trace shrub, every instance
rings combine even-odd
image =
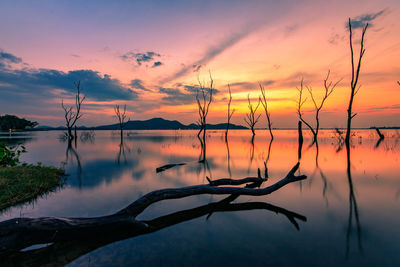
[[[0,143],[0,166],[15,166],[19,164],[20,163],[19,158],[21,154],[21,153],[25,153],[26,151],[25,147],[22,145],[12,146],[8,146],[4,143]]]

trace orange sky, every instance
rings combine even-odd
[[[354,127],[400,125],[400,88],[396,82],[400,77],[400,21],[400,3],[396,1],[301,1],[294,3],[287,1],[248,1],[213,1],[201,3],[175,2],[169,5],[156,1],[149,4],[139,3],[88,3],[77,11],[73,1],[50,3],[44,2],[37,6],[27,2],[23,4],[10,1],[0,11],[0,35],[5,36],[0,43],[0,91],[0,113],[16,114],[38,121],[41,125],[63,125],[62,109],[59,104],[62,98],[68,101],[73,95],[73,79],[81,79],[83,92],[87,98],[81,125],[97,125],[115,122],[112,105],[127,104],[130,119],[148,119],[154,117],[179,120],[187,124],[196,121],[197,114],[194,96],[185,86],[197,86],[197,79],[208,81],[208,70],[212,73],[217,91],[209,115],[209,123],[225,123],[228,82],[232,84],[233,106],[236,110],[232,119],[233,123],[242,124],[247,107],[247,93],[255,102],[259,95],[257,82],[265,82],[274,127],[295,127],[297,119],[295,110],[298,93],[296,89],[302,77],[307,85],[312,86],[317,95],[323,88],[323,80],[330,69],[332,81],[343,79],[327,102],[322,117],[322,127],[344,126],[348,101],[351,65],[346,22],[350,16],[357,23],[370,23],[365,42],[366,51],[362,66],[360,79],[361,89],[355,100],[354,109],[358,114],[354,121]],[[304,110],[308,119],[313,105],[308,97]],[[93,76],[79,76],[80,72],[72,75],[68,72],[86,70]],[[360,28],[356,28],[354,41],[359,42]],[[264,115],[259,126],[266,126]],[[101,85],[106,82],[110,82],[109,87]],[[20,81],[29,76],[25,84]],[[19,59],[11,60],[9,54]]]

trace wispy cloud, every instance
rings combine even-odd
[[[395,110],[397,110],[395,111],[400,110],[400,104],[396,104],[394,105],[386,106],[374,107],[368,108],[360,112],[364,113],[375,112],[376,112],[388,110],[393,110],[391,111]]]
[[[256,30],[262,25],[258,22],[256,23],[250,24],[243,28],[242,30],[232,33],[228,36],[215,45],[208,48],[205,52],[201,58],[191,63],[192,64],[185,65],[177,71],[171,75],[160,81],[162,85],[167,82],[173,81],[188,74],[192,72],[198,71],[200,68],[208,63],[226,50],[230,48]]]
[[[0,68],[10,68],[12,64],[17,64],[22,63],[22,59],[10,53],[8,53],[0,49]]]
[[[130,84],[129,84],[131,88],[141,90],[150,92],[151,90],[147,88],[143,85],[143,81],[139,79],[133,79],[135,80],[131,80]]]
[[[368,22],[370,25],[370,26],[374,26],[372,22],[377,18],[388,12],[388,9],[384,9],[375,13],[370,13],[361,15],[353,19],[352,18],[351,25],[353,29],[359,28],[363,28]],[[348,24],[346,24],[346,27],[348,27]]]
[[[271,85],[275,83],[275,81],[273,80],[263,80],[265,81],[257,82],[246,82],[248,81],[232,83],[229,84],[231,88],[237,88],[243,90],[243,89],[246,90],[258,89],[259,87],[259,83],[260,83],[265,86]]]
[[[160,61],[156,61],[155,63],[154,61],[152,68],[154,68],[162,65],[164,64]]]
[[[200,65],[194,64],[193,67],[193,72],[197,72],[201,70],[200,69],[202,68],[202,65]]]
[[[20,63],[22,62],[22,59],[18,57],[17,57],[12,54],[5,52],[1,49],[0,50],[0,62],[18,63]]]
[[[305,84],[307,84],[310,82],[316,81],[316,80],[320,79],[320,76],[315,73],[303,72],[294,72],[286,77],[275,81],[275,84],[279,87],[295,88],[295,87],[299,86],[302,79],[303,79]]]
[[[159,88],[159,93],[166,95],[162,97],[163,103],[167,105],[172,105],[187,104],[194,103],[196,98],[196,94],[198,93],[199,87],[196,85],[187,85],[177,84],[175,88],[165,88],[163,87]],[[215,89],[213,89],[213,93],[214,95],[219,93],[219,90]],[[210,90],[210,88],[205,88],[206,90]]]
[[[158,58],[162,56],[160,54],[153,51],[148,51],[143,53],[139,52],[138,53],[131,51],[130,51],[126,53],[119,57],[125,61],[131,62],[135,62],[138,66],[142,66],[143,63],[148,63],[153,62],[152,68],[153,67],[162,66],[162,61],[155,61],[157,57]]]

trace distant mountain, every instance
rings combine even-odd
[[[168,120],[161,118],[154,118],[147,120],[138,120],[128,121],[125,125],[125,130],[176,130],[180,129],[184,130],[195,129],[193,130],[200,129],[198,125],[193,123],[188,125],[185,125],[176,120]],[[119,130],[119,124],[113,124],[109,125],[105,125],[92,127],[80,126],[76,128],[79,130]],[[32,130],[44,131],[49,130],[66,130],[65,126],[54,127],[48,126],[38,126]],[[207,124],[207,129],[213,129],[211,130],[222,129],[226,129],[227,123],[222,123],[220,124]],[[230,124],[230,129],[247,129],[246,127],[238,125]]]
[[[222,123],[218,124],[207,124],[207,129],[226,129],[227,127],[227,123]],[[247,129],[249,128],[240,125],[230,124],[229,125],[229,129]],[[197,129],[199,129],[199,126],[195,125],[197,126]]]
[[[127,130],[156,130],[173,129],[171,130],[178,129],[190,129],[189,127],[180,123],[179,121],[175,120],[173,121],[167,120],[160,118],[152,118],[154,119],[144,120],[145,121],[138,120],[128,121],[125,125],[124,129]],[[98,130],[115,130],[119,129],[119,124],[113,124],[109,125],[99,126],[93,128],[93,129]]]
[[[125,125],[124,129],[127,130],[168,130],[189,129],[199,129],[199,125],[193,124],[185,125],[176,120],[170,121],[172,120],[167,120],[160,118],[151,118],[153,119],[145,120],[141,121],[141,120],[128,121]],[[91,129],[98,130],[115,130],[119,129],[119,124],[113,124],[111,125],[107,125],[94,127]],[[217,124],[215,125],[211,124],[207,124],[207,129],[226,129],[227,123]],[[230,129],[247,129],[246,127],[230,124]]]

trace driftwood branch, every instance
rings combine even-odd
[[[115,224],[106,229],[101,229],[101,234],[92,235],[89,237],[85,229],[75,231],[73,237],[72,234],[68,240],[62,240],[54,231],[42,236],[42,243],[52,243],[48,246],[30,251],[20,251],[21,246],[15,247],[11,247],[9,243],[16,242],[20,245],[22,240],[14,240],[8,239],[4,242],[0,241],[2,246],[7,246],[8,250],[0,249],[0,258],[5,266],[42,266],[46,265],[58,266],[65,265],[81,256],[90,252],[98,248],[117,241],[154,232],[173,225],[217,212],[223,212],[253,210],[257,209],[269,211],[286,216],[298,231],[300,226],[296,220],[307,221],[306,217],[302,215],[268,203],[262,202],[232,203],[228,200],[211,203],[198,207],[173,213],[150,220],[141,222],[131,220],[132,223],[120,227],[122,224]],[[32,238],[35,231],[31,231],[26,234]],[[8,221],[9,224],[14,225],[16,220]],[[0,235],[0,240],[4,238]],[[35,236],[40,236],[36,233]]]
[[[106,216],[90,218],[57,218],[53,217],[31,218],[17,218],[6,221],[0,223],[0,257],[6,256],[10,259],[19,261],[25,259],[23,256],[31,252],[22,252],[21,250],[33,245],[51,243],[55,246],[63,248],[67,247],[76,253],[75,258],[106,244],[130,237],[152,232],[177,223],[185,221],[218,211],[228,211],[258,209],[264,209],[283,214],[298,228],[298,224],[294,219],[307,220],[304,216],[286,210],[267,203],[258,202],[250,203],[231,204],[229,203],[241,195],[261,196],[269,194],[281,188],[289,183],[306,179],[305,175],[296,176],[295,173],[299,166],[298,162],[283,179],[267,187],[260,189],[254,189],[267,179],[262,177],[259,171],[258,177],[249,177],[239,180],[227,179],[210,180],[210,184],[191,186],[180,188],[156,190],[145,195],[117,213]],[[178,212],[151,220],[142,221],[135,218],[154,202],[165,200],[182,198],[200,194],[227,194],[232,195],[222,201],[205,205],[197,208]],[[246,187],[233,187],[225,185],[239,185],[247,183]],[[82,249],[71,249],[72,244]],[[39,251],[46,251],[46,247]]]
[[[184,198],[190,196],[204,194],[222,195],[230,194],[249,195],[256,196],[267,195],[279,189],[289,183],[306,179],[305,175],[296,176],[295,173],[299,166],[298,162],[283,179],[272,185],[261,189],[255,189],[235,187],[217,187],[209,185],[198,185],[179,188],[163,189],[154,191],[147,194],[137,200],[127,207],[118,212],[117,214],[125,214],[134,217],[138,216],[141,213],[150,205],[163,200]],[[228,181],[233,179],[225,179],[225,183],[219,185],[229,185]],[[245,183],[243,178],[241,184]]]

